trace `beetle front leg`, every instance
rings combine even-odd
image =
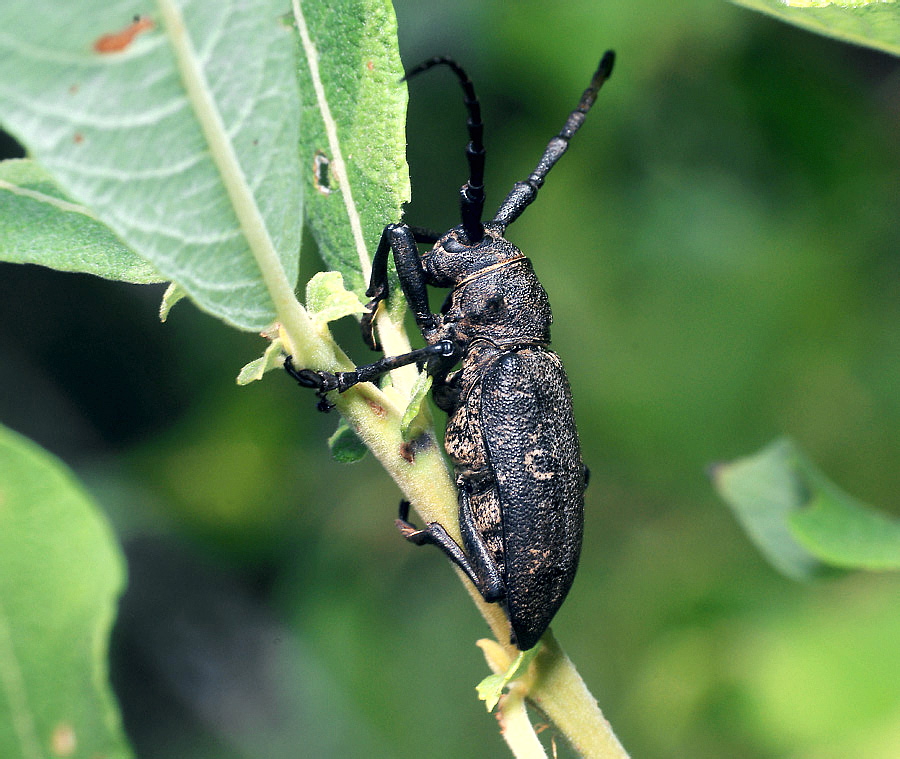
[[[419,327],[423,332],[434,327],[435,318],[430,311],[427,294],[427,279],[416,243],[435,242],[439,236],[432,231],[400,224],[389,224],[383,231],[373,261],[370,282],[366,294],[371,300],[366,304],[367,312],[361,319],[362,336],[367,345],[374,350],[380,349],[374,333],[374,319],[379,303],[389,296],[387,264],[389,252],[393,255],[402,290]]]

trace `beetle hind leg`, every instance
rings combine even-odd
[[[430,522],[424,529],[418,529],[408,521],[410,505],[408,501],[404,500],[400,502],[399,514],[396,525],[405,539],[417,545],[431,544],[436,546],[457,566],[461,569],[488,603],[498,602],[505,597],[505,588],[499,569],[482,543],[483,551],[478,551],[474,560],[470,559],[459,545],[439,522]],[[471,520],[471,510],[467,508],[468,494],[460,492],[461,502],[461,530],[472,529]]]

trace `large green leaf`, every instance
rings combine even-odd
[[[109,279],[138,283],[160,282],[164,279],[146,262],[121,243],[112,231],[98,220],[89,209],[71,202],[57,186],[49,174],[30,160],[7,160],[0,163],[0,260],[18,263],[35,263],[63,271],[85,272]]]
[[[892,0],[851,1],[831,0],[731,0],[738,4],[776,17],[782,20],[821,34],[857,44],[875,48],[896,55],[900,55],[900,4]]]
[[[713,477],[716,488],[731,508],[753,541],[772,564],[785,574],[796,579],[808,579],[827,565],[838,567],[877,570],[900,569],[900,520],[875,511],[843,492],[827,479],[790,440],[783,439],[775,442],[754,455],[715,467]]]
[[[107,523],[64,465],[34,444],[0,426],[0,755],[6,759],[40,759],[53,756],[102,757],[109,759],[130,756],[107,679],[107,644],[117,599],[124,582],[123,562]]]
[[[275,311],[258,262],[261,256],[283,270],[290,284],[296,282],[301,224],[301,183],[297,165],[299,126],[295,35],[284,15],[290,10],[286,0],[159,0],[138,35],[111,42],[107,35],[128,28],[137,6],[123,0],[82,0],[70,4],[44,0],[5,0],[0,5],[0,115],[4,127],[13,133],[73,201],[91,209],[118,237],[168,279],[174,280],[203,308],[238,327],[259,330],[275,319]]]
[[[367,284],[368,267],[385,224],[400,220],[401,205],[409,199],[409,180],[405,154],[405,108],[408,96],[396,42],[396,21],[391,3],[384,0],[336,0],[326,3],[294,3],[300,29],[300,82],[302,95],[301,168],[304,176],[306,217],[327,267],[341,272],[348,287],[361,294]]]

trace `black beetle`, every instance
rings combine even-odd
[[[506,229],[535,198],[549,170],[561,157],[612,70],[615,53],[608,51],[563,129],[548,145],[536,168],[524,182],[517,182],[490,222],[482,224],[484,153],[480,108],[471,81],[460,66],[448,58],[436,57],[407,72],[406,79],[439,64],[451,67],[463,87],[467,111],[469,180],[460,190],[462,224],[443,235],[401,223],[386,226],[376,252],[367,296],[371,299],[362,322],[364,340],[378,350],[372,323],[379,303],[388,296],[387,258],[392,253],[405,297],[428,346],[337,374],[295,368],[288,357],[284,366],[301,385],[317,389],[322,410],[330,407],[324,394],[373,379],[401,365],[424,362],[432,377],[434,403],[449,415],[444,446],[455,467],[462,548],[438,522],[417,530],[408,520],[409,502],[402,501],[397,525],[404,537],[415,544],[435,544],[466,574],[487,602],[501,602],[511,624],[511,642],[524,651],[535,645],[567,595],[576,572],[582,541],[584,491],[588,482],[573,415],[569,384],[560,359],[549,349],[551,312],[547,296],[525,255],[503,237]],[[451,289],[439,316],[429,312],[427,285]],[[417,243],[434,243],[431,250],[420,255]]]

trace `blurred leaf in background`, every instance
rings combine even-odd
[[[714,467],[711,474],[715,486],[750,536],[774,566],[793,579],[809,579],[828,566],[851,569],[900,570],[900,522],[874,510],[841,491],[820,473],[792,441],[783,439],[775,442],[756,454]]]
[[[731,0],[740,5],[769,14],[777,18],[815,32],[857,44],[869,46],[896,55],[900,55],[900,10],[894,0]]]
[[[116,603],[125,581],[124,563],[108,525],[66,467],[33,443],[0,426],[0,755],[11,759],[48,756],[104,756],[121,759],[132,756],[122,732],[120,718],[108,682],[108,642]]]

